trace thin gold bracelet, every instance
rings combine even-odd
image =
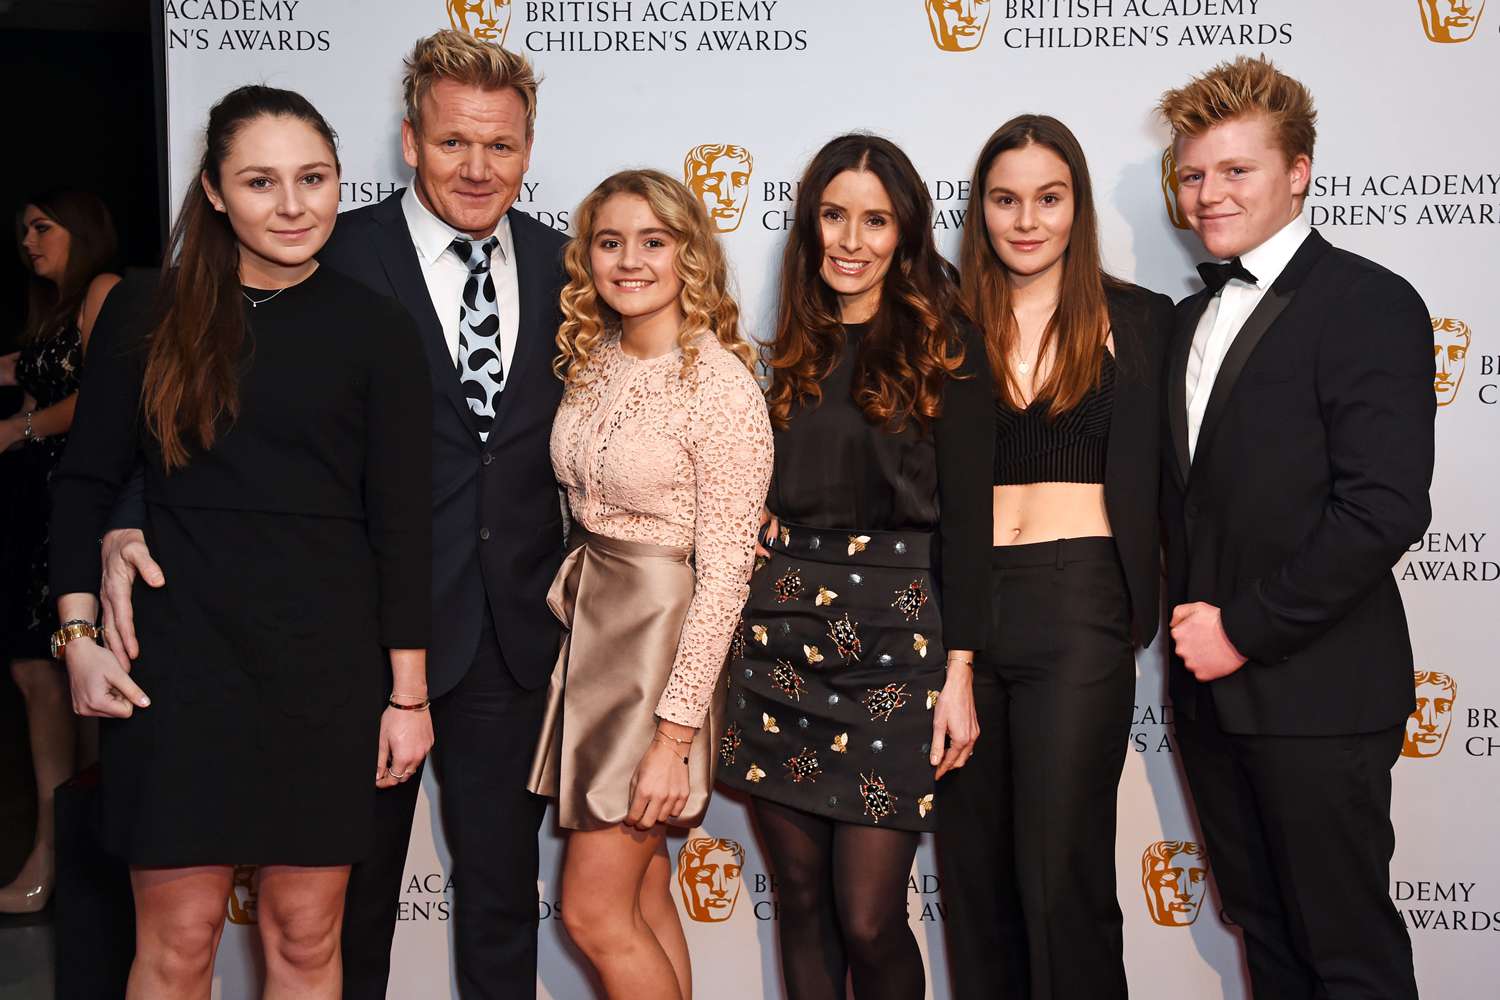
[[[425,699],[416,704],[409,705],[397,703],[394,695],[388,701],[388,707],[404,711],[423,712],[427,711],[430,706],[430,700]]]

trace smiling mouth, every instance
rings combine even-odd
[[[828,259],[838,273],[849,276],[856,276],[862,273],[872,262],[829,256]]]
[[[1042,245],[1046,241],[1040,240],[1011,240],[1010,243],[1013,248],[1023,252],[1028,252],[1034,250]]]
[[[297,239],[306,235],[312,231],[312,227],[306,227],[300,229],[280,231],[272,230],[273,234],[283,239]]]
[[[631,292],[643,290],[653,284],[653,281],[644,279],[626,279],[613,282],[616,287],[622,290]]]

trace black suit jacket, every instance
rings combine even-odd
[[[1130,597],[1130,618],[1134,642],[1143,646],[1152,642],[1160,623],[1161,557],[1158,503],[1161,427],[1164,417],[1164,395],[1161,382],[1165,356],[1174,326],[1174,306],[1168,297],[1134,285],[1107,286],[1108,307],[1118,375],[1116,380],[1107,447],[1104,492],[1106,509]]]
[[[1399,724],[1413,708],[1413,658],[1402,601],[1391,568],[1429,524],[1435,406],[1430,322],[1422,299],[1404,279],[1359,256],[1334,248],[1313,231],[1232,342],[1212,390],[1190,467],[1188,460],[1185,373],[1194,331],[1210,297],[1205,290],[1182,301],[1168,367],[1162,499],[1170,604],[1204,601],[1221,607],[1225,632],[1249,663],[1203,690],[1174,654],[1169,672],[1176,711],[1195,718],[1199,694],[1210,696],[1225,732],[1264,735],[1337,735],[1369,732]]]
[[[342,214],[319,260],[402,303],[416,320],[426,346],[433,385],[433,620],[427,663],[429,694],[435,698],[458,685],[476,653],[487,600],[507,665],[519,685],[534,690],[547,682],[557,653],[560,627],[546,605],[546,595],[563,555],[563,530],[558,494],[549,454],[550,429],[563,387],[551,370],[560,315],[559,294],[565,279],[560,256],[567,237],[514,208],[508,213],[517,263],[520,309],[518,340],[488,442],[481,442],[470,414],[401,209],[402,190],[376,204]]]

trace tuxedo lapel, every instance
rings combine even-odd
[[[1191,465],[1187,428],[1186,373],[1193,338],[1198,324],[1212,297],[1205,288],[1184,302],[1177,310],[1177,325],[1172,344],[1167,373],[1168,416],[1177,473],[1181,482],[1186,483]]]
[[[547,279],[550,250],[540,246],[531,238],[530,227],[516,220],[517,211],[511,210],[512,245],[515,253],[519,307],[517,337],[504,390],[496,406],[495,425],[497,429],[503,424],[505,415],[520,384],[518,379],[531,376],[533,367],[550,363],[556,330],[548,321],[557,307],[556,296],[547,302]],[[551,377],[550,367],[546,372],[547,377]]]
[[[435,310],[400,202],[402,194],[398,192],[380,205],[382,211],[377,216],[383,231],[376,250],[395,296],[417,322],[427,354],[434,391],[447,398],[458,413],[464,427],[475,430],[472,415],[462,391],[453,359],[449,351],[442,324]]]
[[[1193,464],[1201,464],[1212,444],[1214,433],[1224,414],[1235,386],[1248,360],[1260,342],[1292,300],[1315,263],[1330,246],[1318,233],[1312,231],[1270,288],[1263,296],[1230,345],[1217,375],[1201,424]]]

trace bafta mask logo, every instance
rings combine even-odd
[[[1200,845],[1192,842],[1168,840],[1151,844],[1142,855],[1142,885],[1150,915],[1156,924],[1169,927],[1188,926],[1195,922],[1206,899],[1208,865],[1206,855]]]
[[[1467,323],[1454,318],[1431,317],[1435,357],[1434,387],[1438,407],[1446,406],[1455,398],[1464,373],[1467,353],[1470,345],[1472,332]]]
[[[1414,674],[1416,707],[1407,721],[1401,754],[1410,758],[1431,758],[1441,753],[1452,722],[1452,713],[1457,694],[1457,680],[1449,674],[1433,671],[1419,671]]]
[[[1424,30],[1429,40],[1436,43],[1455,43],[1468,41],[1475,35],[1486,0],[1417,0]]]
[[[694,146],[684,157],[683,182],[700,197],[718,233],[734,232],[741,224],[749,198],[753,159],[749,150],[741,145],[711,143]]]
[[[1169,219],[1176,228],[1185,230],[1190,228],[1188,220],[1180,206],[1179,199],[1180,185],[1176,171],[1177,167],[1172,146],[1168,146],[1163,152],[1161,159],[1161,187]]]
[[[233,867],[231,891],[228,901],[227,919],[233,924],[242,925],[255,924],[257,920],[258,895],[255,880],[257,865],[239,865]]]
[[[971,51],[978,48],[982,42],[991,13],[991,0],[925,0],[926,11],[933,40],[939,49],[952,52]]]
[[[512,14],[512,0],[445,0],[451,28],[465,32],[480,41],[503,45]]]
[[[685,842],[678,853],[677,878],[684,907],[692,920],[706,923],[727,921],[733,912],[742,887],[742,873],[745,851],[738,842],[724,838],[692,837]]]

